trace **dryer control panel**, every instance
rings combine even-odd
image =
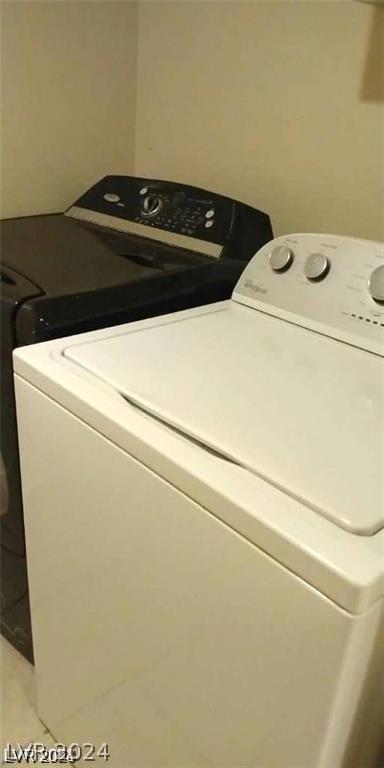
[[[260,249],[243,272],[235,288],[232,299],[302,326],[384,356],[384,243],[332,235],[304,234],[294,234],[277,238]]]
[[[240,261],[248,262],[258,248],[270,240],[273,235],[269,216],[261,211],[231,198],[190,185],[167,181],[127,176],[110,175],[103,178],[88,190],[66,211],[66,215],[91,224],[182,248],[216,258],[227,257]]]

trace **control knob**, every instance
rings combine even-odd
[[[319,253],[312,253],[307,259],[304,266],[304,273],[308,280],[313,281],[318,281],[324,279],[328,273],[330,268],[330,262],[326,255]]]
[[[370,294],[375,301],[379,303],[384,303],[384,265],[380,265],[373,271],[370,277],[368,285]]]
[[[284,245],[275,246],[271,252],[269,258],[271,267],[273,271],[278,272],[283,272],[287,270],[292,264],[294,259],[294,254],[292,250],[288,247]]]
[[[159,197],[152,195],[147,195],[143,201],[143,206],[142,213],[148,216],[153,216],[157,214],[160,210],[162,206],[162,201]]]

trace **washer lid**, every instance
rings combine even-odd
[[[168,425],[259,475],[291,496],[297,498],[342,528],[363,535],[373,534],[384,526],[384,361],[380,357],[252,309],[231,303],[223,308],[179,320],[176,315],[169,323],[86,343],[70,345],[64,355],[110,384],[128,400]]]

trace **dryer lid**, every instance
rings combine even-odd
[[[128,400],[162,422],[246,468],[307,505],[342,528],[361,535],[371,535],[384,526],[384,358],[232,302],[226,305],[178,320],[176,315],[168,322],[136,331],[125,331],[111,338],[72,344],[65,349],[65,356],[111,385]]]

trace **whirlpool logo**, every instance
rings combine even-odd
[[[262,287],[256,283],[252,280],[248,278],[249,279],[246,279],[244,283],[244,287],[250,290],[254,293],[259,294],[265,294],[267,293],[267,289]]]

